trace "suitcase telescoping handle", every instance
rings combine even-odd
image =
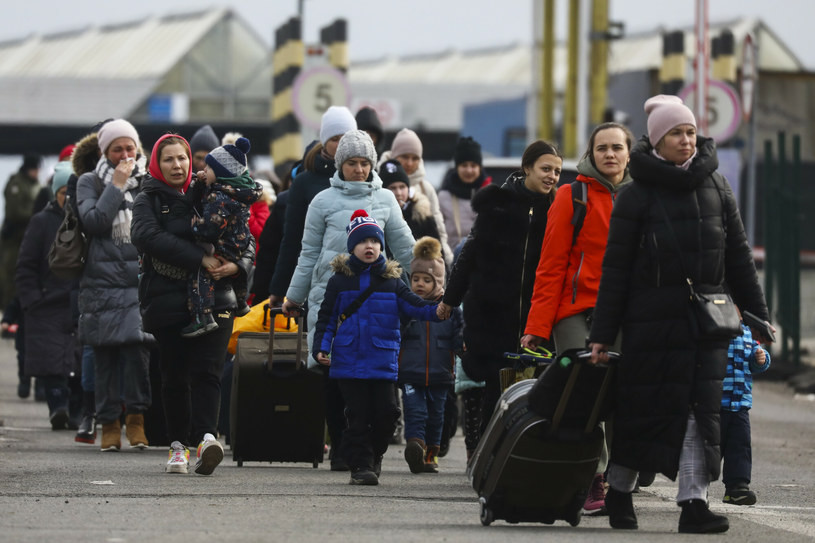
[[[568,350],[557,357],[557,363],[564,367],[576,363],[568,379],[552,420],[552,430],[557,431],[561,422],[582,366],[590,364],[591,351],[582,350]],[[583,433],[589,434],[598,422],[603,401],[607,394],[612,380],[614,367],[620,358],[620,353],[608,351],[609,363],[596,365],[607,369],[590,416]]]
[[[283,316],[283,311],[281,306],[270,306],[267,304],[269,315],[269,341],[267,365],[267,370],[271,372],[273,365],[274,342],[275,334],[275,316],[279,314]],[[299,367],[301,360],[303,350],[302,339],[302,315],[297,315],[294,319],[298,328],[296,344],[296,370],[300,369]]]

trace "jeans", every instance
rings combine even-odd
[[[95,359],[94,367],[95,377],[95,396],[97,416],[100,423],[108,424],[120,419],[123,401],[127,413],[135,414],[144,413],[151,404],[151,392],[149,378],[149,354],[147,346],[141,343],[101,347],[93,347]]]
[[[395,383],[391,381],[367,379],[338,379],[337,383],[345,401],[348,425],[343,435],[343,450],[345,458],[352,470],[372,470],[374,460],[382,456],[387,450],[390,438],[393,434],[400,411],[394,400],[394,391]]]
[[[221,400],[221,382],[228,342],[232,331],[233,315],[231,311],[214,311],[213,315],[219,327],[212,332],[193,338],[181,337],[180,332],[184,324],[158,329],[154,333],[159,346],[162,381],[162,395],[169,442],[177,441],[187,446],[199,444],[205,433],[216,434]]]
[[[751,438],[751,429],[749,415],[749,409],[742,409],[736,412],[721,410],[721,450],[723,462],[722,480],[727,489],[735,489],[741,487],[749,487],[751,480],[752,459]]]
[[[413,438],[422,440],[428,445],[440,446],[444,421],[445,405],[449,385],[435,385],[425,386],[421,385],[403,384],[402,389],[402,398],[404,414],[405,439]]]

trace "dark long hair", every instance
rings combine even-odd
[[[630,151],[635,139],[632,132],[625,126],[619,123],[613,122],[605,122],[595,127],[591,134],[587,144],[587,147],[582,157],[584,159],[588,157],[594,167],[597,167],[594,160],[593,153],[593,148],[595,141],[596,135],[600,132],[607,129],[620,129],[624,134],[628,150]]]
[[[524,171],[528,168],[532,168],[539,157],[547,154],[556,156],[562,159],[562,155],[554,144],[541,140],[537,140],[527,146],[522,156],[521,165],[522,171]]]

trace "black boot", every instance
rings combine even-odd
[[[707,503],[704,500],[696,499],[680,502],[679,504],[682,508],[678,529],[679,533],[721,533],[729,530],[729,522],[727,518],[721,515],[717,515],[710,511]]]
[[[634,530],[638,529],[638,525],[636,515],[633,506],[632,494],[618,491],[610,486],[605,498],[605,504],[609,517],[610,526],[615,529],[625,529]]]
[[[93,391],[85,391],[83,394],[83,415],[78,428],[75,438],[75,442],[81,443],[94,444],[96,437],[96,425],[95,402],[95,396]]]

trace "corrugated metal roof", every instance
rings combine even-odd
[[[465,83],[490,85],[504,83],[508,85],[530,84],[533,49],[529,44],[516,44],[512,46],[478,51],[464,52],[453,50],[416,57],[387,58],[353,63],[349,70],[349,77],[353,84],[400,82],[419,84],[460,84]],[[724,27],[732,31],[736,42],[736,58],[740,60],[744,37],[751,32],[757,37],[761,46],[759,52],[759,68],[770,71],[802,71],[803,65],[778,37],[758,19],[745,18],[734,21],[710,24],[710,36],[717,35]],[[628,36],[609,42],[609,74],[659,69],[662,63],[662,29],[648,33]],[[561,43],[556,46],[554,79],[556,87],[563,88],[566,76],[566,45]],[[685,29],[685,52],[690,64],[695,52],[695,38],[692,29]]]
[[[128,23],[87,29],[83,31],[40,36],[34,35],[24,40],[0,44],[0,77],[41,78],[59,78],[140,79],[161,77],[229,11],[225,9],[186,14],[182,16],[154,17]]]
[[[0,43],[0,122],[30,122],[52,124],[92,123],[107,117],[129,115],[150,96],[174,67],[183,59],[223,20],[240,19],[227,8],[148,18],[116,24],[45,35],[33,35],[22,39]],[[241,21],[241,40],[235,41],[240,47],[252,42],[265,55],[268,47],[246,23]]]

